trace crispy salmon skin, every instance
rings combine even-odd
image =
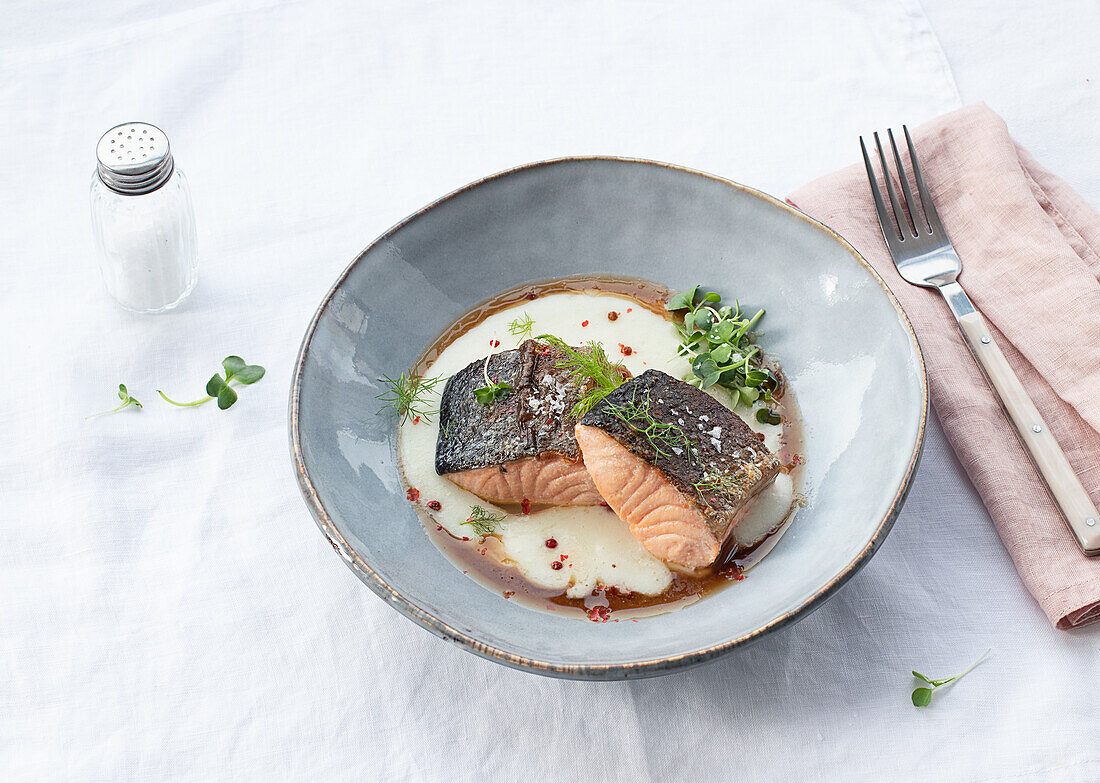
[[[569,378],[569,373],[556,366],[566,356],[561,350],[530,339],[513,350],[500,352],[473,362],[449,379],[441,397],[435,465],[437,473],[485,499],[495,502],[567,505],[596,505],[602,501],[584,466],[569,413],[584,391]],[[485,406],[476,401],[475,390],[485,385],[485,374],[494,382],[510,383],[512,390]]]
[[[687,568],[701,568],[713,563],[730,528],[738,521],[758,493],[773,481],[780,468],[779,461],[740,417],[703,391],[657,370],[649,370],[610,393],[576,424],[575,435],[588,470],[599,493],[650,552],[667,563]]]

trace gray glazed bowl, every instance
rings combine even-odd
[[[422,627],[485,658],[545,675],[583,679],[614,679],[660,675],[714,658],[801,619],[839,589],[876,552],[901,508],[921,453],[928,393],[922,356],[910,324],[891,292],[854,249],[833,231],[770,196],[721,178],[654,162],[605,158],[571,158],[529,165],[487,178],[446,196],[385,233],[351,263],[321,304],[303,339],[290,394],[290,438],[297,477],[311,513],[340,556],[375,593]],[[676,289],[700,282],[768,311],[762,345],[782,363],[801,406],[805,425],[805,506],[778,547],[739,583],[689,607],[637,622],[598,624],[536,611],[509,602],[465,576],[432,544],[406,498],[397,470],[394,418],[377,414],[378,377],[408,370],[422,348],[462,312],[501,289],[544,278],[593,273],[646,277]]]

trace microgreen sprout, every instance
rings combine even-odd
[[[765,314],[762,308],[748,318],[736,300],[733,306],[721,304],[721,296],[715,292],[701,292],[698,285],[673,295],[667,306],[668,311],[684,311],[682,324],[676,324],[682,340],[677,352],[682,356],[691,357],[691,374],[684,379],[703,389],[718,385],[732,392],[734,404],[751,405],[760,402],[768,406],[767,423],[778,423],[778,415],[770,406],[774,401],[773,394],[779,389],[779,378],[764,365],[762,352],[754,343],[754,329]]]
[[[575,349],[556,336],[547,333],[534,338],[560,350],[566,354],[566,358],[557,363],[557,368],[570,370],[570,379],[583,389],[582,398],[575,404],[570,413],[570,418],[579,419],[606,396],[625,382],[630,375],[623,364],[611,362],[599,341],[589,341],[582,350]]]
[[[114,408],[109,410],[100,412],[86,417],[88,419],[121,411],[127,407],[134,406],[139,409],[143,407],[140,401],[130,395],[124,384],[119,384],[118,391],[118,396],[122,403]]]
[[[916,671],[911,671],[914,677],[926,683],[929,687],[919,687],[913,690],[911,697],[913,705],[919,707],[928,706],[936,689],[953,683],[965,676],[980,664],[988,655],[991,650],[986,650],[974,663],[959,675],[943,679],[932,679]]]
[[[503,382],[495,382],[490,379],[487,369],[491,356],[486,358],[483,367],[483,376],[486,382],[486,386],[475,389],[474,394],[478,403],[484,406],[490,405],[497,399],[505,396],[514,389],[510,384]]]
[[[509,333],[518,338],[530,337],[532,333],[534,322],[527,312],[523,312],[521,317],[514,320],[509,323],[508,327]]]
[[[225,378],[216,372],[206,384],[207,396],[191,402],[183,403],[171,399],[158,388],[157,392],[166,402],[179,407],[195,407],[216,399],[219,409],[225,410],[234,404],[238,398],[237,392],[230,384],[235,382],[241,385],[250,385],[260,380],[265,375],[265,368],[258,365],[248,365],[240,356],[228,356],[223,360],[222,365],[225,371]]]
[[[426,397],[444,378],[422,378],[402,373],[396,380],[386,375],[377,380],[386,389],[375,398],[384,403],[378,413],[388,410],[394,410],[403,424],[407,420],[422,417],[426,420],[439,411],[427,407]]]
[[[470,526],[478,535],[483,537],[492,534],[495,530],[496,525],[504,519],[506,515],[502,513],[493,513],[488,511],[480,505],[475,505],[471,507],[470,516],[464,521],[461,524]]]

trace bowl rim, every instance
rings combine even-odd
[[[436,635],[479,656],[507,666],[552,677],[606,680],[657,676],[704,663],[757,640],[810,614],[841,588],[875,554],[892,527],[911,488],[924,445],[929,400],[926,365],[920,345],[910,319],[885,281],[854,247],[836,231],[784,201],[736,181],[680,165],[640,158],[595,155],[557,157],[505,169],[456,189],[412,213],[382,233],[348,264],[324,297],[308,325],[295,361],[289,401],[289,442],[297,480],[307,506],[316,523],[341,558],[373,592],[406,617]],[[905,474],[887,511],[869,541],[837,575],[796,606],[753,631],[724,642],[687,653],[620,663],[556,663],[511,653],[478,640],[440,620],[399,593],[367,564],[340,532],[321,501],[307,467],[301,445],[299,415],[303,370],[318,323],[340,286],[365,255],[409,223],[456,196],[503,177],[562,163],[609,162],[654,166],[705,178],[762,200],[827,233],[853,256],[880,286],[897,313],[911,341],[919,371],[921,399],[920,423]]]

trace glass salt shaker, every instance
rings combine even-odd
[[[156,313],[174,308],[190,294],[197,280],[195,223],[189,187],[182,171],[175,167],[167,136],[158,127],[145,123],[127,123],[116,126],[103,135],[97,145],[98,166],[92,180],[90,197],[93,228],[103,280],[110,295],[128,310],[143,313]]]

